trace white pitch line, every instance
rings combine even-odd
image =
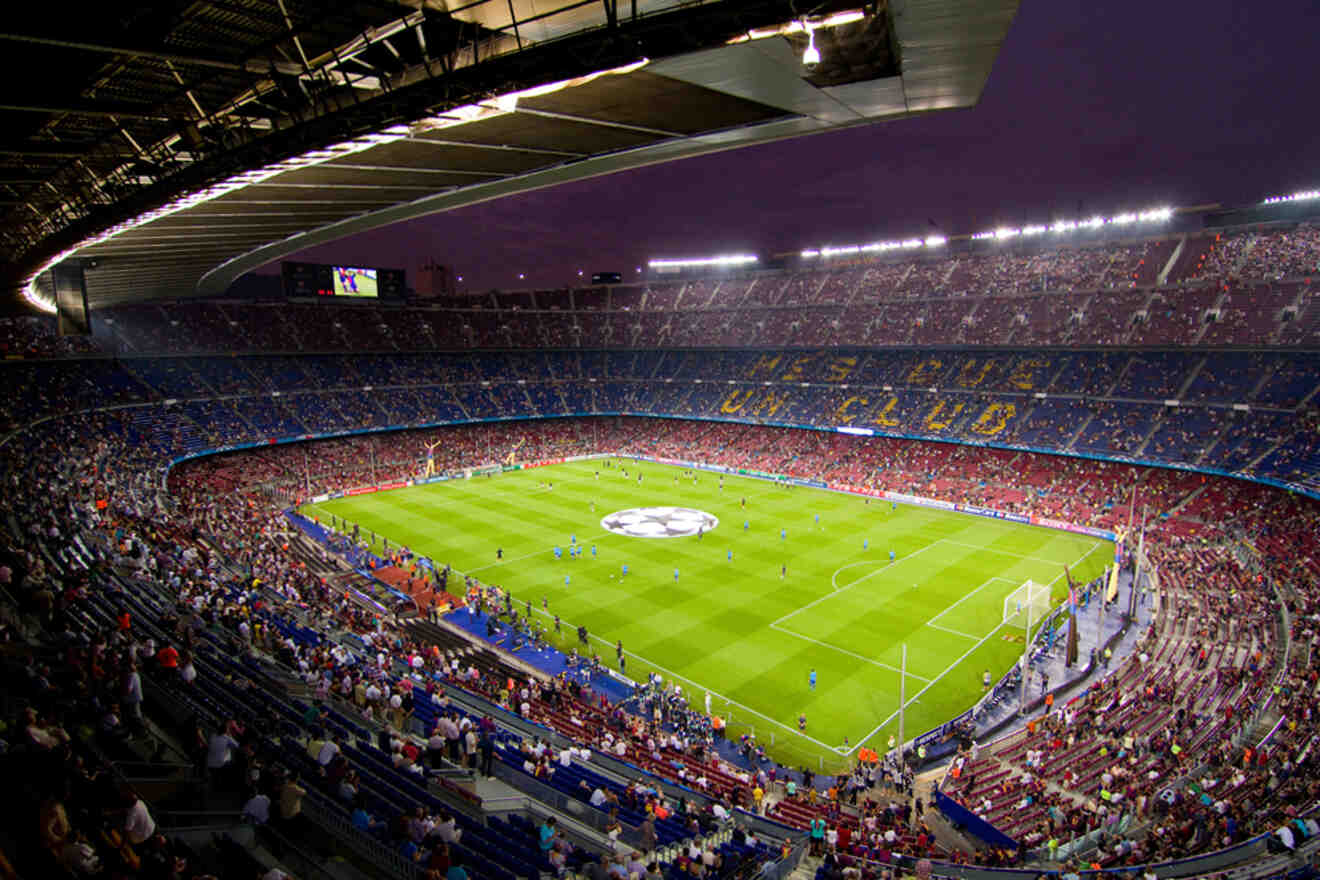
[[[938,625],[933,623],[928,622],[924,625],[947,633],[976,641],[978,637],[970,634]]]
[[[990,584],[997,580],[1003,581],[1009,583],[1013,583],[1011,579],[994,576],[944,609],[928,621],[927,625],[934,625],[934,622],[938,620],[946,614]]]
[[[1002,629],[1005,624],[1001,623],[960,657],[952,663],[902,706],[900,710],[896,710],[850,749],[842,754],[850,754],[889,724],[898,715],[900,711],[917,702],[922,695],[941,680],[983,644]],[[1068,568],[1075,566],[1088,557],[1103,543],[1098,540],[1084,554],[1075,561]],[[1051,586],[1064,576],[1062,572],[1046,585]]]
[[[947,543],[958,546],[1011,557],[1054,565],[1063,565],[1063,561],[1016,553],[982,545],[971,544],[950,539],[940,539]]]
[[[842,587],[839,587],[783,616],[772,622],[769,626],[773,627],[801,613],[814,607],[824,601],[846,591],[902,562],[915,557],[937,545],[941,540],[937,540],[903,557],[897,559],[873,571]]]
[[[837,747],[829,745],[808,735],[793,727],[761,713],[743,704],[721,694],[705,685],[675,672],[633,652],[625,649],[625,654],[651,667],[708,692],[713,696],[729,705],[738,707],[751,714],[830,751],[837,751]],[[612,648],[614,644],[605,638],[589,633],[589,638]],[[534,608],[534,612],[550,619],[555,616],[538,608]],[[562,624],[576,629],[576,625],[561,619]]]
[[[497,566],[501,566],[508,562],[518,562],[546,553],[553,553],[554,549],[551,545],[550,547],[543,550],[536,550],[531,553],[525,553],[519,557],[512,557],[493,562],[464,571],[453,569],[454,573],[466,577],[466,575],[473,574],[489,569],[493,569]],[[589,536],[578,542],[579,547],[586,541],[594,541],[598,538],[607,538],[616,532],[598,532]],[[747,495],[742,497],[760,497],[760,495]],[[665,467],[673,467],[672,464],[665,464]],[[544,489],[535,489],[536,493]],[[723,525],[723,519],[718,523]],[[595,512],[591,516],[595,517]],[[645,540],[645,538],[640,538],[640,540]]]
[[[900,668],[864,656],[832,644],[809,637],[795,631],[784,628],[772,623],[769,627],[777,631],[813,643],[825,648],[837,651],[862,661],[893,672],[902,672]],[[907,676],[923,681],[930,681],[926,678],[908,671]]]
[[[927,681],[929,683],[903,705],[904,709],[919,701],[919,698],[965,660],[983,644],[1003,628],[1002,623],[985,636],[980,639],[961,656],[947,667],[933,679]],[[896,710],[864,737],[845,754],[849,754],[864,743],[881,730],[898,715],[900,710]]]

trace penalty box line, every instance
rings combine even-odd
[[[880,668],[895,672],[903,672],[900,668],[856,653],[840,647],[785,628],[773,623],[769,625],[771,629],[812,643],[828,649],[836,651]],[[906,676],[925,682],[930,680],[911,672],[906,672]]]
[[[873,571],[842,587],[838,587],[816,599],[780,617],[769,625],[773,628],[778,628],[780,624],[794,617],[839,594],[847,591],[867,580],[878,575],[887,570],[917,556],[943,542],[943,539],[939,539],[905,556],[888,563]],[[840,570],[851,566],[844,566],[835,571],[835,576]],[[863,563],[853,563],[849,565],[857,565]]]
[[[925,626],[970,639],[974,641],[980,637],[937,624],[938,620],[948,613],[995,581],[1002,581],[1010,584],[1015,582],[1010,579],[997,576],[993,576],[976,588],[958,599],[926,622]]]
[[[899,713],[919,701],[920,697],[962,663],[968,657],[1005,626],[1002,622],[989,633],[978,641],[961,656],[947,667],[916,694],[888,717],[844,754],[850,754],[872,738],[897,717]],[[1104,542],[1097,540],[1086,552],[1066,568],[1071,568],[1088,558]],[[1065,575],[1061,573],[1053,578],[1047,585],[1051,587]]]

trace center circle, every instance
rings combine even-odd
[[[609,514],[601,520],[601,527],[613,533],[640,538],[667,538],[691,536],[710,531],[718,526],[719,520],[711,513],[687,507],[662,506],[626,509]]]

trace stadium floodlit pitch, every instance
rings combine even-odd
[[[1113,555],[1112,543],[1045,528],[801,487],[792,488],[753,478],[717,474],[633,461],[595,459],[308,504],[302,511],[326,521],[330,513],[455,569],[508,589],[551,629],[542,601],[563,620],[563,648],[575,644],[575,626],[586,625],[602,661],[614,666],[614,641],[623,640],[630,678],[653,670],[681,684],[696,708],[710,692],[713,710],[730,719],[732,733],[750,729],[780,761],[836,769],[862,744],[883,751],[889,734],[897,731],[901,645],[907,644],[906,733],[910,737],[960,714],[980,697],[982,671],[1003,674],[1023,652],[1023,629],[1001,625],[1004,597],[1028,579],[1052,585],[1056,602],[1066,595],[1065,565],[1081,583],[1098,575]],[[601,522],[617,511],[656,506],[683,506],[715,515],[719,525],[697,537],[637,538],[608,531]],[[586,549],[580,558],[568,557],[571,535]],[[804,733],[797,728],[800,713],[808,719]]]

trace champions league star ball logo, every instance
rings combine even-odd
[[[647,538],[666,538],[692,536],[702,532],[709,532],[718,525],[718,518],[709,513],[691,508],[677,507],[649,507],[624,510],[609,514],[601,520],[602,527],[611,532],[632,537]]]

